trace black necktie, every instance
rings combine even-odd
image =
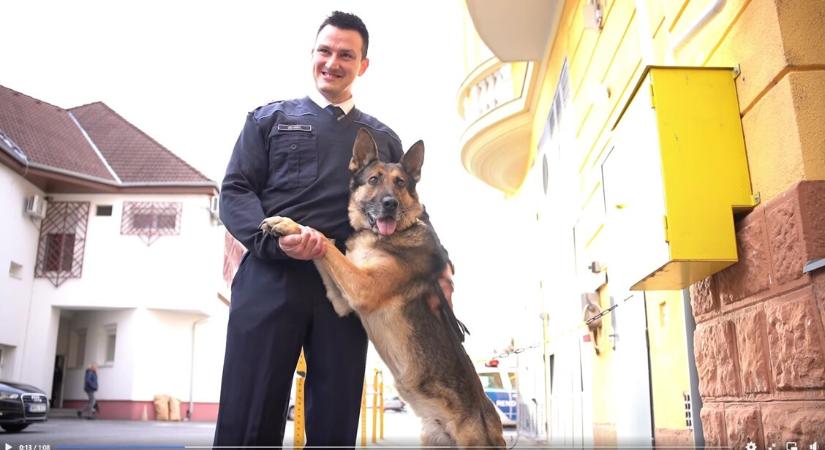
[[[337,120],[341,120],[345,115],[344,111],[339,107],[333,105],[329,105],[323,109],[327,111],[334,116]]]

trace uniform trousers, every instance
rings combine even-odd
[[[334,312],[316,268],[311,261],[284,260],[266,261],[247,253],[243,259],[233,282],[219,410],[214,442],[215,446],[280,446],[283,442],[289,398],[297,360],[303,347],[307,365],[305,386],[306,446],[354,446],[356,439],[367,351],[367,336],[355,313],[342,318]]]

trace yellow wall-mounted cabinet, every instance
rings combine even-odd
[[[608,229],[611,245],[608,273],[611,284],[633,290],[666,290],[683,288],[737,262],[737,252],[733,211],[754,207],[733,70],[723,68],[647,67],[614,127],[613,146],[602,165],[602,171]]]

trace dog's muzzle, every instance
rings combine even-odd
[[[374,211],[367,211],[367,216],[371,227],[379,234],[385,236],[391,235],[396,231],[397,223],[396,217],[398,210],[399,202],[394,196],[388,195],[381,199]]]

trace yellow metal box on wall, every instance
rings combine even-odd
[[[662,290],[681,289],[729,266],[738,261],[733,212],[737,210],[751,208],[756,204],[752,194],[741,122],[732,68],[651,67],[646,69],[614,127],[613,147],[602,164],[602,171],[610,248],[608,275],[611,285],[632,290]]]

